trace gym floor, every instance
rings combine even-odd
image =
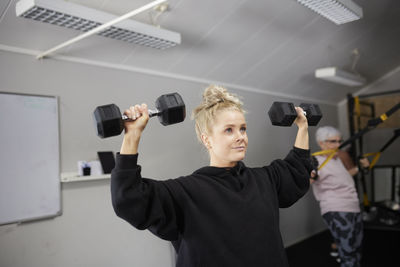
[[[396,267],[400,266],[400,224],[397,229],[391,230],[385,230],[369,229],[367,226],[364,231],[363,254],[361,265],[363,267]],[[337,267],[341,265],[336,262],[334,258],[329,255],[331,238],[330,233],[326,230],[306,240],[291,246],[286,249],[290,267],[332,267]]]

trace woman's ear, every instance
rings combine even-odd
[[[204,134],[201,134],[201,139],[204,146],[208,149],[212,148],[211,147],[209,140],[209,138],[206,134],[202,133]]]
[[[325,146],[323,141],[319,141],[318,143],[319,147],[323,150],[325,149]]]

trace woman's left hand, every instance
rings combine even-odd
[[[360,161],[360,165],[364,168],[368,168],[370,164],[368,159],[364,157],[365,158],[360,158],[359,163]]]
[[[298,148],[309,150],[309,142],[308,125],[307,118],[305,117],[303,109],[300,107],[295,107],[297,113],[297,117],[294,122],[298,127],[298,130],[294,146]]]
[[[306,117],[304,113],[304,110],[300,107],[295,107],[297,113],[297,117],[294,122],[299,128],[308,127],[308,122]]]

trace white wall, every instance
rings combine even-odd
[[[121,136],[101,140],[96,136],[92,121],[92,113],[95,107],[102,104],[115,103],[122,108],[137,103],[146,102],[151,106],[159,95],[169,92],[179,92],[185,100],[188,113],[184,123],[166,127],[159,124],[157,119],[152,119],[147,127],[140,146],[140,163],[143,167],[142,176],[158,179],[172,178],[189,173],[200,167],[208,164],[207,155],[196,140],[193,122],[189,119],[191,110],[200,102],[202,91],[207,84],[202,84],[165,77],[156,76],[49,59],[38,61],[33,56],[0,51],[0,91],[58,96],[60,109],[61,172],[76,171],[77,160],[95,160],[97,151],[111,150],[117,153],[121,142]],[[173,266],[174,255],[168,242],[160,240],[147,231],[139,231],[115,216],[110,203],[109,180],[77,183],[62,184],[62,204],[63,214],[56,218],[17,225],[0,226],[0,266],[30,266],[34,267],[59,266],[143,266],[149,267]],[[248,166],[257,166],[285,156],[294,143],[296,128],[272,127],[268,118],[267,111],[273,101],[285,100],[277,97],[232,89],[232,91],[242,96],[248,113],[249,150],[245,161]],[[281,232],[286,245],[292,244],[324,229],[317,205],[310,193],[289,209],[281,210]],[[337,111],[335,106],[320,105],[325,115],[321,124],[337,124]],[[298,104],[305,101],[285,99]],[[314,151],[317,149],[312,138],[311,143]],[[313,138],[314,129],[309,129]]]

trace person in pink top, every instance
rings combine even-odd
[[[354,180],[352,176],[358,173],[358,168],[344,158],[351,159],[348,155],[342,155],[348,152],[340,151],[318,171],[318,178],[312,181],[312,187],[315,198],[319,203],[322,216],[329,229],[338,250],[342,267],[355,267],[360,266],[361,254],[361,248],[363,236],[363,229],[362,216],[360,212],[360,202],[355,185]],[[316,141],[322,150],[330,150],[337,149],[342,142],[342,136],[339,130],[330,126],[325,126],[319,128],[316,132]],[[323,163],[328,155],[316,156],[319,166]],[[363,159],[359,161],[363,167],[368,167],[369,164],[367,159]]]

